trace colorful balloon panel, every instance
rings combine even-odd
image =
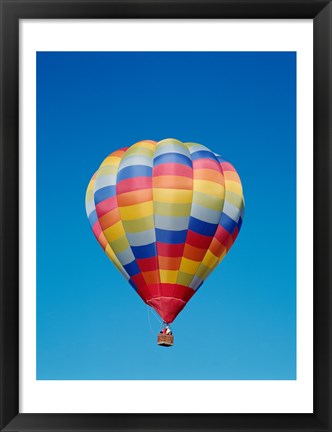
[[[233,244],[241,228],[244,209],[244,202],[241,181],[236,171],[232,165],[202,145],[195,143],[183,143],[174,139],[166,139],[159,142],[151,141],[141,141],[129,147],[115,151],[105,159],[89,183],[86,195],[86,210],[94,235],[110,259],[146,303],[155,309],[165,322],[171,323],[209,275],[225,256]]]

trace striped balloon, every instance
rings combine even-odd
[[[202,145],[195,143],[183,143],[174,139],[166,139],[159,142],[149,141],[141,141],[128,148],[119,149],[108,156],[103,162],[89,183],[86,196],[86,210],[94,235],[110,259],[146,303],[155,309],[165,322],[171,323],[208,276],[226,255],[234,242],[241,228],[244,209],[244,202],[240,178],[232,165]]]

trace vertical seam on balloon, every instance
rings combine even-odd
[[[184,251],[186,243],[186,241],[185,241],[183,246],[181,259],[177,272],[177,278],[175,282],[174,284],[173,282],[172,296],[174,299],[178,299],[182,301],[178,296],[175,296],[175,295],[177,291],[177,287],[180,269]],[[191,175],[192,183],[192,189],[191,191],[193,195],[193,167],[191,155],[186,143],[181,142],[184,146],[188,152],[191,161],[191,165],[192,171],[191,170],[192,177]],[[189,224],[190,218],[190,214],[189,216],[188,219],[187,232],[186,237],[187,239]],[[191,214],[192,205],[192,201],[191,199],[190,212]]]
[[[121,218],[121,214],[119,205],[118,201],[117,188],[116,189],[116,200],[120,215],[120,219],[127,242],[132,253],[134,257],[134,260],[139,269],[143,279],[146,287],[150,294],[151,296],[151,293],[149,289],[149,285],[147,284],[143,275],[142,276],[142,271],[138,263],[137,264],[137,259],[132,249],[132,247],[128,239],[126,232],[124,228],[123,222]],[[139,144],[137,143],[136,143],[131,146],[127,148],[127,149],[123,154],[120,161],[116,175],[116,186],[117,184],[117,177],[119,168],[122,161],[127,151],[131,148],[136,144]],[[148,304],[148,300],[145,299],[141,296],[146,304]],[[134,283],[137,288],[137,291],[140,291],[139,287]]]
[[[183,143],[186,147],[188,151],[190,157],[192,170],[192,197],[190,207],[190,211],[188,219],[188,223],[187,230],[186,238],[184,244],[182,255],[179,267],[178,272],[176,283],[177,284],[178,284],[179,276],[182,263],[184,256],[183,257],[184,252],[187,242],[189,228],[193,202],[194,186],[194,172],[192,156],[189,148],[187,144],[188,143]],[[189,289],[189,284],[188,287]]]
[[[124,227],[121,215],[118,198],[117,186],[117,182],[119,170],[122,161],[125,156],[125,155],[129,149],[133,147],[134,146],[131,146],[127,148],[127,149],[123,154],[122,156],[115,175],[115,192],[116,202],[120,217],[120,221],[122,226],[123,231],[132,254],[133,254],[134,259],[135,260],[131,262],[135,262],[140,271],[140,274],[142,274],[142,270],[138,264],[136,257],[134,253],[131,245],[129,242],[126,231]],[[129,276],[132,281],[136,287],[139,293],[140,289],[135,283],[130,275]],[[144,301],[146,304],[146,300],[141,295],[141,297]]]
[[[197,273],[198,273],[208,252],[210,249],[210,247],[215,237],[216,232],[218,229],[223,212],[225,204],[226,192],[226,185],[224,173],[222,168],[221,164],[218,159],[212,151],[211,153],[218,164],[219,168],[220,166],[220,171],[223,177],[224,181],[224,198],[222,208],[220,214],[219,222],[218,223],[216,229],[209,245],[199,267],[198,266]],[[216,265],[214,268],[217,266],[220,261],[218,260]],[[202,283],[205,283],[204,282],[208,276],[206,278],[202,280]],[[211,273],[213,269],[212,268],[208,275],[211,274]]]
[[[243,220],[244,208],[244,199],[243,188],[241,180],[239,175],[235,169],[235,168],[231,163],[227,161],[227,163],[231,165],[234,169],[239,178],[239,182],[241,186],[241,206],[239,209],[239,219],[240,219],[242,213],[242,218]],[[239,223],[239,221],[238,219],[238,221],[232,232],[230,234],[231,237],[234,234],[235,230]],[[226,196],[226,186],[225,187],[225,198]],[[219,162],[220,164],[221,167],[221,162]],[[226,181],[225,180],[225,185],[226,185]],[[228,251],[227,252],[228,254]]]
[[[189,289],[194,277],[198,274],[200,269],[207,254],[210,249],[211,244],[214,238],[219,225],[220,219],[223,212],[223,210],[225,202],[225,196],[226,190],[224,185],[224,198],[222,208],[220,212],[220,216],[219,221],[216,227],[215,231],[209,244],[198,268],[196,272],[191,279],[189,285],[188,284]],[[211,150],[206,147],[202,145],[201,146],[203,147],[211,154],[213,158],[217,163],[220,168],[220,172],[224,179],[224,176],[223,171],[219,162],[215,155]],[[202,283],[206,280],[204,279],[203,278]]]
[[[117,206],[120,216],[121,216],[120,211],[117,194],[117,187],[116,189],[117,181],[117,177],[120,165],[126,153],[129,149],[131,147],[128,147],[123,153],[121,156],[120,161],[117,167],[115,175],[115,195]],[[121,217],[120,218],[119,222],[120,220],[122,227],[123,231],[124,231],[127,242],[131,250],[131,247],[126,234]],[[130,279],[135,286],[136,287],[136,291],[139,292],[139,288],[138,287],[133,280],[130,274],[128,272]],[[136,258],[134,255],[135,260],[136,262]],[[116,253],[115,254],[117,257]]]
[[[101,164],[89,182],[93,182],[93,194],[92,199],[94,207],[94,209],[96,212],[97,217],[97,221],[100,227],[101,232],[104,237],[107,244],[117,259],[119,264],[122,269],[122,271],[118,269],[125,278],[125,275],[129,276],[128,277],[128,281],[131,279],[130,276],[125,269],[121,262],[120,262],[111,246],[107,240],[103,230],[100,224],[98,215],[97,214],[95,198],[95,181],[97,177],[97,174],[100,168]],[[106,254],[112,263],[117,269],[118,267],[114,261],[110,258],[106,251],[107,250],[103,248],[104,253]],[[100,244],[99,240],[100,239],[96,238],[99,244]],[[112,155],[112,154],[116,152],[112,152],[108,157]]]
[[[234,169],[236,172],[239,178],[239,182],[241,186],[241,206],[239,209],[239,218],[236,225],[233,230],[231,234],[230,232],[230,236],[233,236],[234,233],[236,228],[238,227],[240,218],[243,220],[244,211],[245,207],[244,199],[243,188],[240,176],[239,175],[235,169],[235,167],[229,162],[228,162]],[[225,197],[226,195],[226,188],[225,190]],[[227,252],[227,254],[230,249],[230,247]],[[238,231],[239,234],[240,230],[240,228]],[[231,248],[233,245],[232,243]],[[221,261],[222,260],[218,261],[221,262]],[[220,164],[221,166],[221,161]]]
[[[158,293],[160,310],[162,310],[161,305],[161,297],[160,286],[161,282],[160,265],[158,249],[157,244],[156,222],[155,217],[156,217],[155,210],[155,201],[154,174],[154,165],[155,155],[159,142],[156,142],[155,150],[153,155],[152,172],[152,192],[153,212],[154,231],[155,233],[155,251],[157,259],[158,273]]]
[[[226,182],[224,172],[220,161],[217,158],[217,161],[220,166],[221,170],[224,180],[224,197],[223,208],[222,208],[220,217],[218,225],[216,230],[217,232],[218,226],[219,228],[221,218],[224,213],[224,208],[226,200],[226,191],[227,193]],[[209,272],[205,279],[204,279],[202,283],[209,277],[212,272],[220,263],[224,257],[220,259],[220,257],[215,265]],[[211,244],[215,237],[215,233],[214,235],[204,257],[203,256],[202,264],[203,262],[205,257],[207,253],[210,248]],[[236,228],[238,224],[237,223],[233,230],[231,234],[230,232],[228,237],[229,237],[233,235]],[[243,190],[242,193],[242,197],[241,195],[242,202],[242,206],[244,205]],[[242,188],[242,184],[240,179],[241,188]],[[224,256],[228,253],[229,249],[228,249],[225,255]],[[228,163],[233,166],[229,161]],[[241,212],[240,208],[238,212]]]

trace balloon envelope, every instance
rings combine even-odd
[[[240,230],[243,218],[244,202],[240,178],[232,165],[202,145],[195,143],[183,143],[174,139],[166,139],[159,142],[149,141],[141,141],[128,148],[119,149],[108,156],[102,163],[88,185],[86,197],[86,211],[95,236],[107,255],[145,302],[156,310],[165,322],[171,323],[208,276],[226,255],[234,242]]]

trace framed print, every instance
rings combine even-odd
[[[1,1],[1,121],[2,201],[1,404],[1,430],[249,430],[331,430],[330,401],[331,390],[330,275],[330,221],[331,5],[330,1],[268,2],[155,2],[71,1],[19,2]]]

